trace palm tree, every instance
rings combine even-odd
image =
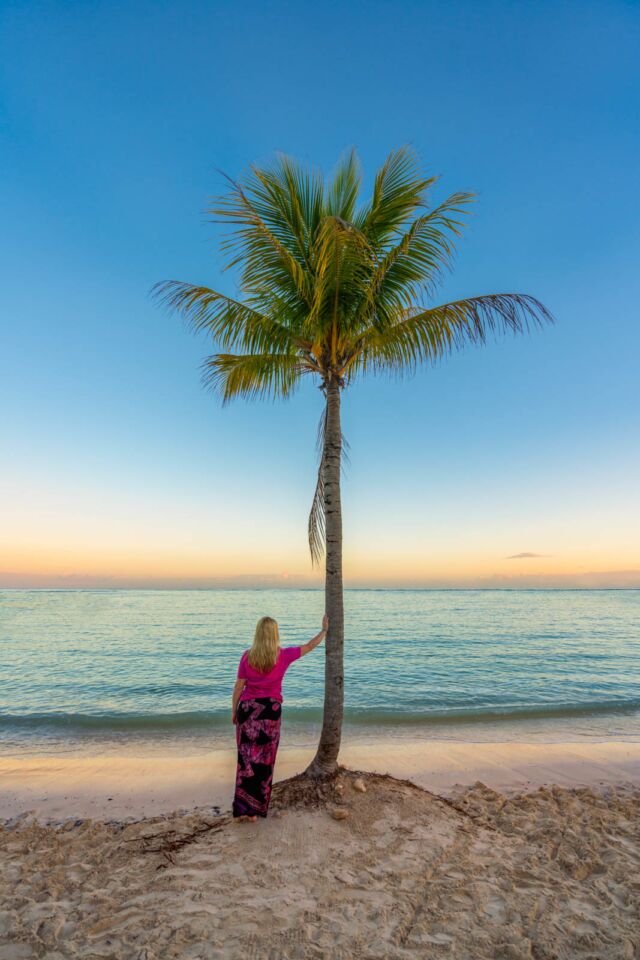
[[[376,175],[371,196],[361,203],[361,172],[355,151],[343,158],[328,182],[316,171],[282,156],[266,169],[253,166],[241,181],[229,181],[229,189],[208,211],[212,218],[231,227],[222,247],[230,267],[240,268],[240,299],[234,299],[209,288],[178,281],[157,284],[156,294],[165,304],[185,316],[194,330],[209,332],[218,351],[204,362],[204,381],[226,403],[235,398],[287,398],[307,376],[318,382],[325,398],[319,434],[320,464],[308,529],[312,562],[318,565],[325,555],[325,598],[330,627],[326,642],[324,713],[318,751],[306,773],[317,778],[336,772],[343,716],[343,651],[344,635],[341,496],[341,403],[344,390],[363,374],[412,371],[421,363],[431,363],[468,344],[483,344],[489,332],[521,332],[552,319],[541,302],[525,294],[484,295],[431,306],[430,302],[444,270],[451,265],[456,238],[460,235],[473,195],[458,192],[430,210],[427,198],[436,178],[423,176],[413,151],[403,148],[392,152]]]

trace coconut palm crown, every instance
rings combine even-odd
[[[484,343],[489,333],[522,332],[551,320],[548,310],[533,296],[517,293],[481,295],[437,305],[431,303],[444,271],[449,268],[474,195],[458,192],[431,208],[428,195],[437,178],[424,176],[414,152],[405,147],[391,153],[376,175],[370,197],[361,199],[361,171],[355,151],[344,157],[329,181],[316,171],[282,156],[267,168],[251,167],[242,181],[229,181],[229,191],[214,202],[208,214],[231,229],[222,246],[229,267],[238,268],[240,293],[237,300],[206,287],[174,280],[160,284],[154,289],[162,301],[185,316],[194,330],[210,333],[217,351],[204,361],[204,380],[226,403],[234,398],[287,398],[305,378],[313,378],[322,389],[325,402],[320,434],[320,471],[309,522],[309,540],[313,563],[325,559],[325,601],[330,624],[326,645],[324,721],[318,751],[308,771],[314,776],[331,775],[337,768],[343,713],[343,647],[342,526],[340,493],[342,442],[340,417],[342,392],[363,374],[411,372],[421,363],[435,363],[457,348]]]

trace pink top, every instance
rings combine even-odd
[[[300,658],[302,649],[298,646],[281,648],[274,667],[267,673],[262,673],[254,669],[248,662],[248,650],[243,653],[238,668],[238,679],[245,679],[246,683],[239,700],[247,700],[259,697],[269,697],[274,698],[282,702],[282,680],[287,669],[291,663]]]

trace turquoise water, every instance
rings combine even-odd
[[[640,591],[469,591],[349,590],[346,594],[346,735],[487,739],[578,737],[640,737]],[[68,751],[135,743],[146,748],[214,745],[230,740],[229,698],[238,658],[250,642],[257,618],[267,613],[279,620],[283,645],[302,644],[318,630],[323,609],[323,593],[309,590],[117,591],[0,591],[0,748],[5,752]],[[323,657],[320,649],[292,666],[285,680],[285,717],[291,742],[312,742],[318,731],[322,705]]]

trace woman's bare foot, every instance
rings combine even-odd
[[[253,823],[257,822],[257,816],[242,815],[235,818],[235,822],[240,823],[245,822],[249,822]]]

